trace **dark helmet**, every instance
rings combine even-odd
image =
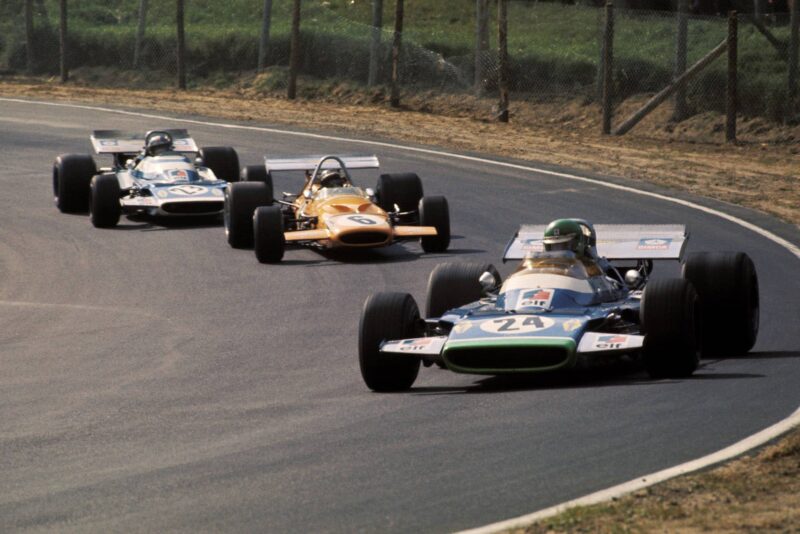
[[[569,250],[580,256],[586,255],[589,242],[589,237],[584,231],[583,227],[576,220],[570,219],[560,219],[552,222],[545,229],[543,241],[544,247],[546,251],[550,251]]]
[[[339,171],[333,170],[326,170],[321,173],[320,178],[320,187],[326,188],[327,187],[343,187],[346,185],[346,181]]]
[[[145,148],[147,155],[154,156],[160,153],[171,150],[173,147],[173,140],[171,136],[168,132],[160,131],[156,131],[148,134],[145,141]]]

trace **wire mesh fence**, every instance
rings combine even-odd
[[[593,5],[523,0],[508,0],[508,69],[512,111],[517,104],[567,98],[599,101],[601,85],[602,37],[605,23],[604,10]],[[427,2],[408,0],[398,81],[405,95],[423,91],[465,96],[489,114],[496,105],[499,75],[496,2],[484,1],[485,19],[477,15],[481,0],[454,0]],[[144,19],[139,17],[142,0],[83,0],[68,2],[68,67],[83,70],[89,79],[93,70],[106,69],[121,86],[167,86],[174,83],[176,72],[175,3],[150,1]],[[233,84],[247,76],[263,92],[286,89],[290,54],[291,0],[274,0],[264,70],[257,72],[264,0],[238,0],[231,2],[186,0],[186,66],[190,86]],[[300,42],[300,86],[335,81],[366,89],[370,76],[370,56],[378,56],[373,81],[379,85],[390,84],[394,2],[386,1],[377,49],[371,45],[377,30],[370,25],[371,0],[303,0]],[[682,60],[676,36],[680,35],[679,16],[675,11],[652,11],[615,8],[612,92],[617,103],[631,96],[657,92],[723,40],[728,29],[725,16],[686,15],[686,53]],[[791,35],[788,16],[741,16],[739,28],[739,112],[780,121],[794,120],[797,110],[789,82]],[[0,70],[55,75],[59,68],[58,2],[54,0],[0,0]],[[679,97],[685,102],[683,115],[725,110],[726,65],[723,57],[689,80]],[[482,37],[475,30],[482,21],[486,29]],[[25,17],[26,2],[31,4],[32,17]]]

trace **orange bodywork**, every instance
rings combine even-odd
[[[376,247],[390,244],[398,238],[429,236],[437,235],[435,227],[415,226],[392,226],[390,219],[386,212],[370,200],[360,189],[353,187],[332,188],[324,189],[314,184],[309,199],[302,194],[298,196],[294,203],[295,216],[316,217],[316,228],[285,232],[286,242],[317,241],[321,245],[329,248],[338,247]],[[309,188],[305,187],[303,193]]]

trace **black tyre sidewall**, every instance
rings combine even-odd
[[[90,184],[90,219],[93,225],[98,228],[111,228],[117,225],[121,216],[120,193],[120,187],[117,177],[113,174],[106,174],[93,177]]]
[[[52,180],[54,200],[57,207],[62,213],[85,213],[89,210],[90,190],[90,182],[97,173],[96,165],[92,156],[79,154],[65,154],[57,157],[54,163]]]
[[[200,155],[204,165],[212,170],[217,178],[231,183],[238,182],[240,173],[240,166],[237,152],[231,147],[205,147],[200,149]]]
[[[394,205],[396,204],[402,212],[413,211],[417,210],[419,203],[423,196],[423,188],[419,176],[414,173],[398,173],[396,174],[384,174],[379,177],[376,189],[376,195],[378,199],[380,207],[386,211],[394,211]]]
[[[382,341],[418,337],[417,326],[419,319],[419,311],[416,303],[411,295],[404,293],[378,293],[369,296],[363,307],[359,327],[359,364],[362,376],[367,386],[374,391],[386,392],[407,390],[412,386],[418,374],[421,360],[414,356],[386,354],[379,351]]]
[[[484,272],[492,272],[499,286],[501,280],[498,270],[490,263],[466,263],[446,263],[440,264],[433,269],[428,281],[425,308],[425,316],[429,318],[441,317],[444,312],[479,300],[483,295],[479,279]]]
[[[224,214],[225,229],[228,242],[233,248],[246,248],[253,245],[253,218],[256,208],[263,206],[268,206],[272,204],[269,188],[263,182],[242,182],[229,184],[226,189],[225,195]]]
[[[255,255],[259,262],[264,263],[275,263],[281,261],[284,253],[285,245],[285,241],[283,221],[283,214],[281,210],[278,206],[263,206],[256,208],[253,218],[254,248]]]
[[[643,363],[649,375],[654,378],[680,378],[690,376],[697,368],[699,361],[700,334],[701,332],[699,306],[699,296],[690,281],[681,278],[653,279],[647,284],[642,299],[640,311],[643,331],[645,335],[643,351]]]
[[[419,239],[422,247],[425,252],[444,252],[449,247],[450,241],[450,229],[449,208],[445,197],[441,196],[434,196],[430,197],[424,197],[419,201],[420,226],[432,226],[436,228],[437,232],[437,236],[424,236]]]

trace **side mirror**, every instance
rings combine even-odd
[[[624,280],[629,289],[636,289],[641,286],[643,280],[643,276],[639,271],[634,269],[630,269],[625,273]]]
[[[495,277],[491,272],[485,271],[479,278],[479,282],[483,295],[486,296],[494,292],[498,289],[497,281]]]
[[[375,194],[375,191],[371,188],[366,188],[365,191],[366,195],[371,198],[374,198]]]
[[[203,158],[199,157],[196,157],[194,162],[196,167],[202,167],[204,166],[204,162]]]
[[[125,167],[128,169],[132,169],[134,166],[134,160],[132,159],[127,159],[125,163]]]
[[[310,190],[306,189],[303,193],[303,197],[308,200],[309,199],[311,198],[312,194]]]

